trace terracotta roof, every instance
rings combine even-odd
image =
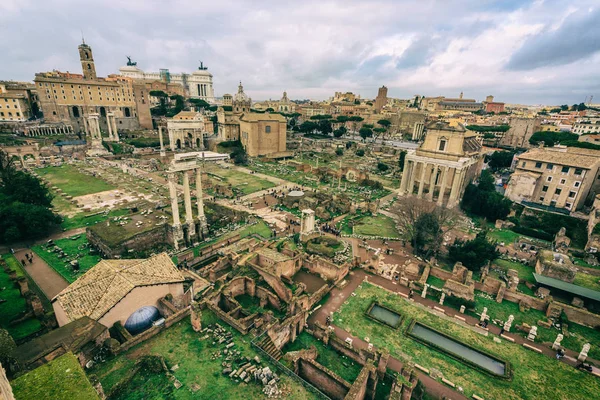
[[[265,113],[245,113],[240,119],[244,121],[250,122],[263,121],[271,121],[286,122],[286,118],[279,114]]]
[[[165,252],[147,259],[125,260],[103,260],[58,294],[52,301],[59,303],[67,316],[71,320],[75,320],[84,316],[88,316],[94,320],[98,320],[118,303],[132,290],[137,287],[162,284],[183,282],[184,278]]]
[[[592,150],[596,152],[596,155],[590,155],[589,149],[579,149],[572,151],[570,147],[567,151],[554,150],[551,148],[540,148],[530,150],[522,154],[517,156],[519,160],[528,160],[544,162],[587,169],[591,169],[596,164],[600,161],[600,151]]]

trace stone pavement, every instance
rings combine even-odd
[[[61,291],[69,285],[67,281],[35,253],[33,253],[33,261],[31,264],[27,261],[25,259],[25,253],[31,253],[32,251],[28,249],[22,249],[15,252],[15,256],[19,261],[24,260],[26,261],[25,266],[26,271],[40,288],[49,300],[56,296]]]

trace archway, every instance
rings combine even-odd
[[[182,148],[181,145],[181,140],[179,139],[177,139],[176,143],[176,147],[177,149],[181,149]]]
[[[80,116],[79,110],[77,106],[73,106],[72,109],[73,117],[75,118],[79,118]]]
[[[131,117],[131,112],[129,108],[130,107],[125,107],[124,109],[124,113],[125,117]]]
[[[201,140],[202,139],[198,138],[196,140],[196,147],[200,148],[201,146]]]
[[[102,117],[106,117],[106,111],[105,107],[100,107],[99,112],[100,110],[100,114]]]

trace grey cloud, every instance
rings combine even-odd
[[[512,70],[529,70],[547,66],[553,66],[569,64],[579,60],[587,58],[600,50],[600,8],[592,12],[584,11],[579,11],[569,16],[556,31],[544,31],[526,41],[523,45],[511,58],[505,68]]]

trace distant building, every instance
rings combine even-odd
[[[33,115],[35,110],[31,110],[37,108],[37,96],[35,92],[35,87],[32,83],[18,82],[6,82],[0,81],[0,122],[21,122],[29,120]]]
[[[483,161],[480,143],[476,133],[468,131],[461,126],[453,127],[441,122],[435,122],[428,125],[423,143],[415,151],[406,155],[399,194],[403,196],[412,195],[431,201],[436,201],[438,205],[450,208],[457,206],[468,183],[479,176]]]
[[[388,99],[387,98],[387,92],[388,90],[386,86],[382,86],[378,91],[378,94],[375,100],[375,104],[374,105],[375,111],[379,113],[387,103]]]
[[[153,84],[158,82],[164,84],[177,84],[183,88],[183,95],[204,100],[211,104],[215,102],[213,83],[213,76],[202,63],[198,69],[190,74],[183,73],[179,74],[171,74],[168,69],[161,69],[160,72],[145,72],[137,67],[137,63],[129,61],[126,66],[119,68],[120,76],[131,78],[137,81],[141,81]],[[155,90],[165,90],[163,89],[152,89]],[[166,91],[168,93],[168,86]]]
[[[182,111],[167,121],[167,127],[171,152],[177,149],[188,148],[199,150],[204,150],[204,139],[212,134],[212,129],[206,129],[213,123],[205,123],[205,117],[201,113],[193,111]]]
[[[360,95],[357,95],[351,92],[335,92],[333,99],[333,102],[348,102],[355,103],[356,101],[360,101]]]
[[[501,102],[494,102],[494,97],[490,95],[486,97],[486,100],[487,101],[483,102],[484,108],[486,112],[490,113],[492,112],[498,114],[496,113],[504,112],[505,110],[505,103]]]
[[[600,134],[600,119],[596,118],[584,120],[580,122],[577,122],[572,125],[571,132],[579,135],[590,134]]]
[[[246,150],[248,155],[253,157],[260,156],[274,155],[286,152],[286,146],[287,124],[285,117],[279,114],[261,113],[246,113],[241,116],[240,121],[241,142]]]
[[[506,192],[506,196],[516,202],[528,202],[573,211],[581,208],[588,196],[592,196],[599,192],[600,184],[598,177],[600,165],[600,151],[570,147],[554,147],[552,148],[538,148],[530,150],[516,157],[516,163],[515,172],[511,175]]]
[[[240,140],[239,120],[242,114],[249,113],[251,109],[252,101],[244,92],[242,85],[240,81],[236,95],[232,97],[231,95],[225,93],[224,98],[223,105],[217,109],[217,125],[219,141],[227,141]]]
[[[540,130],[541,122],[541,118],[526,118],[514,117],[509,120],[510,129],[501,136],[499,141],[499,145],[514,148],[530,148],[531,146],[529,140],[534,133]]]
[[[97,78],[92,50],[89,45],[83,43],[78,47],[83,75],[57,71],[37,73],[34,80],[45,122],[50,123],[62,122],[71,124],[79,131],[88,131],[86,118],[91,114],[99,114],[99,122],[101,130],[105,132],[108,130],[108,113],[114,115],[118,129],[136,129],[141,128],[152,129],[152,122],[150,112],[150,104],[148,91],[144,85],[133,81],[133,79],[111,74],[108,78]]]

